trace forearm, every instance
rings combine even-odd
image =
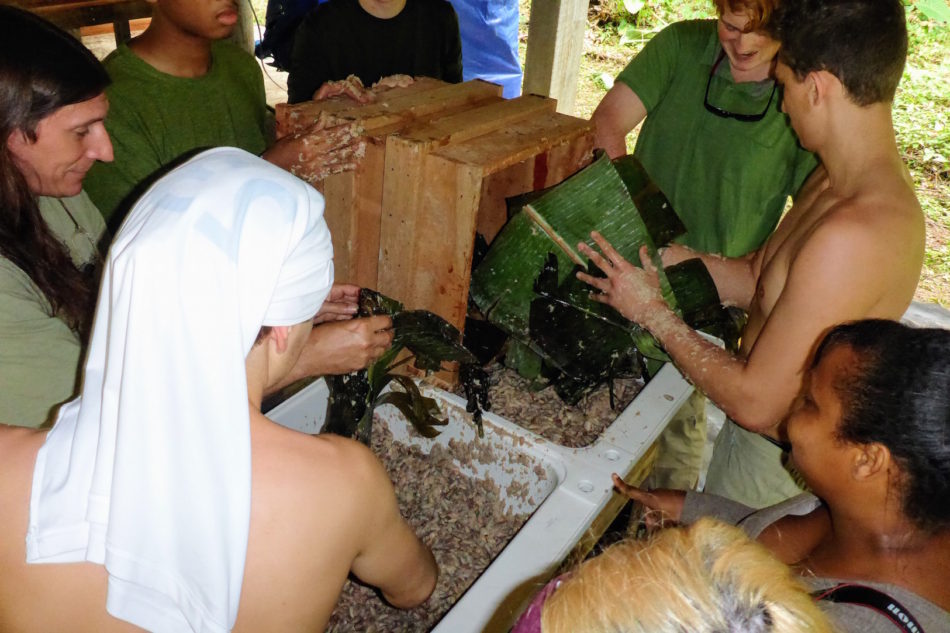
[[[646,109],[639,97],[625,84],[617,83],[607,94],[597,107],[591,118],[595,128],[595,146],[603,148],[611,159],[627,154],[626,143],[626,137],[647,115]]]
[[[726,305],[735,306],[748,311],[755,293],[755,278],[752,266],[753,254],[738,258],[727,258],[717,254],[697,252],[681,244],[672,244],[662,250],[661,256],[664,267],[671,266],[690,259],[697,258],[703,262],[715,283],[721,302]]]
[[[641,323],[661,344],[683,375],[717,405],[728,416],[743,427],[755,432],[772,433],[787,408],[787,403],[783,406],[776,406],[767,389],[749,369],[746,360],[737,357],[708,340],[687,325],[670,310],[666,308],[656,311]]]

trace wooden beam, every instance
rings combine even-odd
[[[587,20],[589,0],[549,0],[545,2],[532,1],[524,74],[523,92],[551,97],[558,101],[558,112],[573,115],[579,71]]]

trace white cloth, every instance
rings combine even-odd
[[[287,325],[310,320],[328,294],[333,281],[332,248],[320,194],[290,174],[240,149],[220,148],[202,153],[159,180],[135,205],[111,247],[99,299],[80,397],[65,405],[38,456],[34,474],[26,557],[31,563],[85,561],[104,564],[109,574],[107,612],[151,631],[224,632],[233,627],[238,609],[249,530],[251,463],[245,359],[262,324]]]

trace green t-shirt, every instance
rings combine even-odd
[[[223,41],[213,44],[211,68],[206,75],[195,78],[182,78],[160,72],[122,45],[103,61],[113,81],[106,91],[111,105],[105,124],[114,147],[114,162],[97,163],[89,172],[84,182],[85,189],[113,229],[160,169],[194,149],[221,146],[234,146],[259,155],[267,148],[270,122],[261,72],[254,58],[231,42]]]
[[[816,156],[798,146],[797,138],[780,109],[781,93],[777,90],[764,118],[756,122],[744,122],[711,114],[704,108],[704,95],[709,74],[721,50],[715,19],[678,22],[658,33],[616,78],[637,93],[648,113],[638,137],[634,153],[667,197],[689,231],[680,241],[697,250],[737,257],[757,249],[777,226],[788,196],[795,194],[817,163]],[[710,87],[710,104],[734,112],[757,114],[765,109],[773,87],[773,81],[733,83],[727,59],[718,66]]]
[[[0,423],[39,428],[49,417],[51,408],[71,398],[75,394],[83,349],[75,333],[60,319],[51,315],[51,307],[45,296],[24,271],[5,258],[0,257]],[[102,216],[86,195],[82,193],[77,196],[63,199],[40,197],[38,201],[41,213],[53,233],[65,244],[77,267],[93,261],[99,256],[98,246],[106,230]]]

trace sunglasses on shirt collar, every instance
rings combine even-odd
[[[777,87],[777,82],[773,81],[773,85],[768,102],[764,110],[758,114],[750,114],[734,113],[710,104],[708,99],[712,77],[715,75],[717,69],[726,55],[723,49],[719,55],[710,72],[708,78],[704,96],[704,106],[707,111],[717,116],[725,118],[731,118],[743,122],[755,122],[763,119],[768,112],[774,97]]]

